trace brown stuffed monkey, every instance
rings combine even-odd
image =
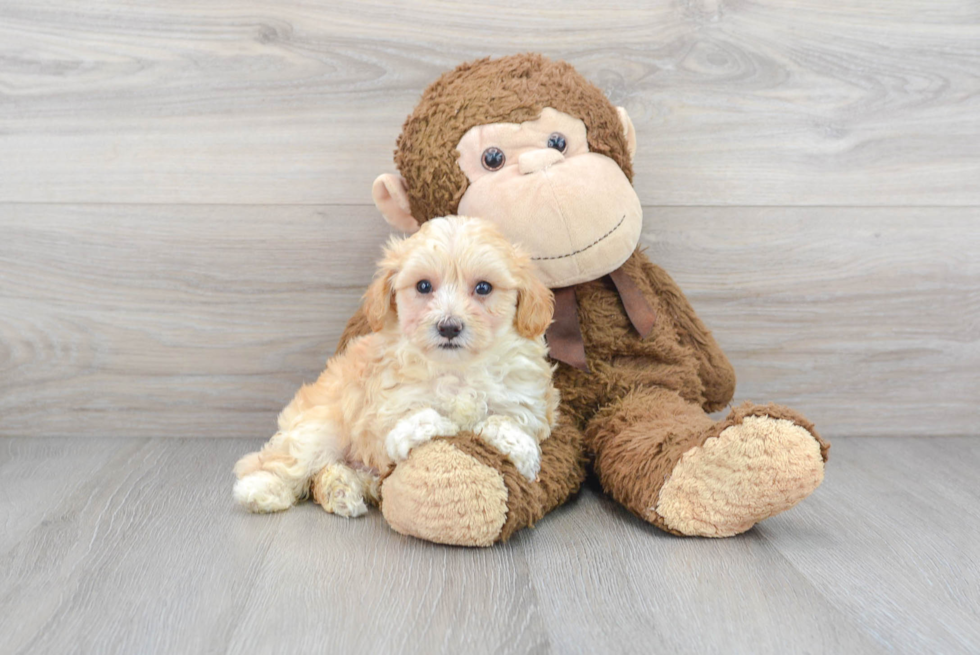
[[[742,533],[761,520],[794,506],[821,484],[828,447],[804,417],[782,406],[743,404],[718,423],[706,414],[724,408],[732,398],[736,378],[729,362],[673,280],[638,248],[643,213],[631,179],[636,137],[628,115],[566,63],[530,54],[465,63],[432,83],[404,125],[394,157],[401,176],[381,175],[373,185],[374,201],[391,225],[412,232],[420,222],[453,213],[494,220],[509,238],[531,252],[543,279],[556,295],[555,319],[547,335],[562,401],[560,425],[543,444],[539,480],[527,481],[507,459],[470,433],[436,439],[418,447],[381,482],[382,513],[398,532],[441,543],[487,546],[535,522],[579,489],[589,460],[604,490],[637,516],[673,534],[722,537]],[[359,311],[350,321],[339,345],[369,330]]]

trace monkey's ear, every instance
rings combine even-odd
[[[404,180],[401,176],[390,174],[381,174],[374,182],[372,188],[372,194],[374,202],[388,223],[396,229],[406,233],[411,233],[419,230],[419,223],[411,214],[407,191]]]
[[[624,133],[627,143],[628,153],[632,163],[636,150],[636,136],[634,127],[631,120],[628,115],[627,110],[623,107],[617,107],[616,109],[623,127]]]

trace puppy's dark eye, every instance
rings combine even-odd
[[[422,294],[429,294],[432,290],[432,283],[428,280],[420,280],[416,285],[417,291]]]
[[[496,171],[503,167],[505,160],[505,154],[498,148],[494,147],[490,147],[483,152],[482,161],[484,168],[490,171]]]
[[[485,296],[490,294],[492,290],[492,285],[485,281],[481,281],[476,284],[475,288],[475,292],[479,295]]]
[[[552,133],[549,137],[547,144],[547,148],[552,148],[564,153],[567,146],[565,137],[560,133]]]

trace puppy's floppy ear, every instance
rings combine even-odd
[[[372,331],[379,332],[385,325],[389,315],[396,312],[395,308],[394,291],[391,285],[394,271],[382,270],[378,274],[365,293],[363,303],[364,314]]]
[[[386,255],[379,265],[379,269],[364,295],[362,309],[372,331],[377,332],[383,329],[390,315],[396,315],[395,291],[393,286],[394,278],[400,267],[400,258],[397,253],[396,243],[394,239],[386,250]]]
[[[525,259],[518,268],[518,296],[515,320],[515,329],[523,337],[533,339],[543,335],[552,321],[554,309],[554,298],[552,292],[538,279],[533,266],[529,260]]]

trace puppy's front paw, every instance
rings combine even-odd
[[[399,421],[386,437],[386,450],[389,457],[396,462],[405,460],[412,448],[437,436],[455,436],[459,430],[457,425],[431,408],[427,408]]]
[[[512,420],[506,417],[498,416],[491,416],[477,426],[476,431],[481,438],[512,461],[520,473],[530,480],[536,479],[540,468],[541,451],[538,442]]]
[[[349,518],[361,516],[368,511],[366,499],[372,496],[377,497],[377,479],[373,479],[374,490],[369,488],[371,475],[361,474],[344,464],[336,463],[323,468],[313,481],[312,488],[314,499],[326,511]]]

